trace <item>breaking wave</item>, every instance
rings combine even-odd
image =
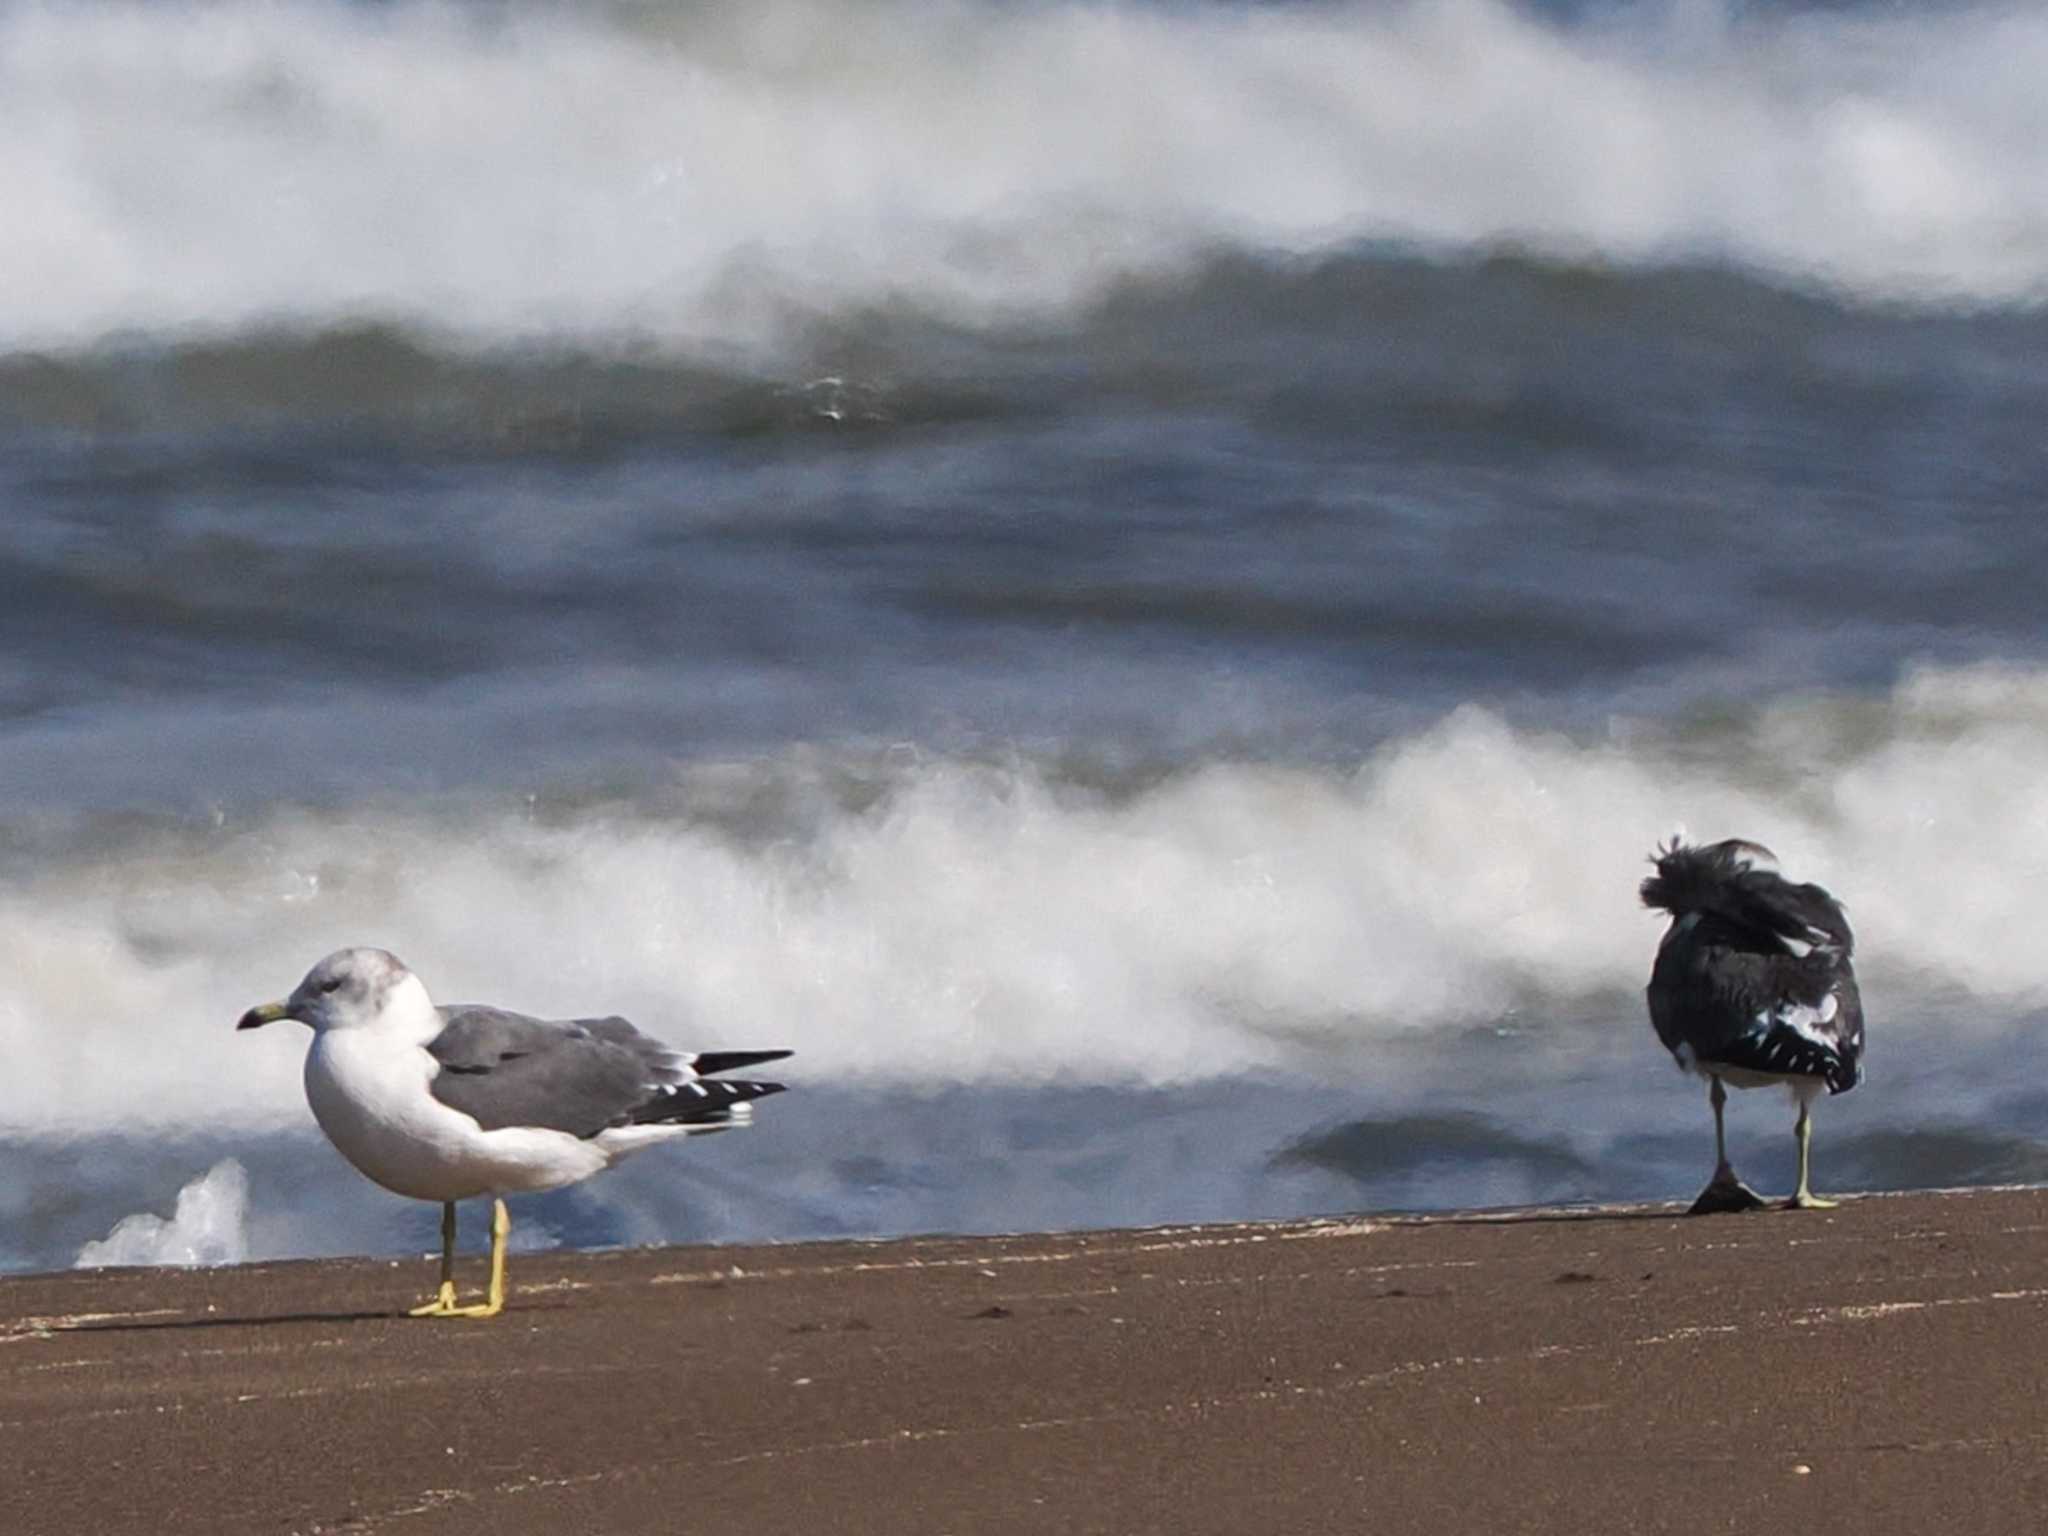
[[[77,346],[111,338],[385,321],[484,345],[570,334],[632,340],[703,356],[756,355],[814,319],[901,305],[969,323],[1057,320],[1127,278],[1173,278],[1218,250],[1304,256],[1373,245],[1446,253],[1511,247],[1592,263],[1724,262],[1859,298],[2000,304],[2038,302],[2048,282],[2048,15],[2026,5],[1798,12],[1706,3],[1551,20],[1493,0],[1283,6],[780,0],[754,6],[562,8],[223,0],[211,4],[0,5],[0,352]]]
[[[248,1257],[247,1223],[248,1177],[241,1163],[231,1158],[222,1160],[178,1191],[173,1215],[168,1220],[148,1211],[123,1217],[105,1239],[85,1243],[77,1255],[74,1267],[131,1266],[203,1266],[240,1264]]]
[[[229,1026],[246,1005],[287,991],[315,958],[342,943],[382,943],[406,957],[444,1001],[485,999],[544,1013],[619,1010],[686,1045],[794,1046],[809,1081],[1170,1083],[1313,1062],[1412,1032],[1477,1027],[1545,1031],[1616,1008],[1641,983],[1658,926],[1634,898],[1648,848],[1670,831],[1756,837],[1846,898],[1887,1041],[1934,1025],[1894,998],[1974,996],[1984,1017],[2040,1003],[2048,984],[2033,902],[2048,865],[2048,670],[1985,667],[1914,673],[1888,695],[1789,697],[1746,718],[1674,726],[1619,721],[1599,740],[1532,731],[1469,707],[1350,766],[1219,761],[1141,783],[1083,783],[1051,767],[904,756],[862,761],[796,750],[774,761],[686,767],[664,788],[613,800],[273,810],[199,829],[120,825],[46,840],[0,892],[0,1049],[15,1067],[0,1084],[0,1126],[34,1135],[119,1126],[296,1124],[301,1043],[287,1027],[238,1037]]]

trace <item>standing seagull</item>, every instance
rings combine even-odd
[[[1829,1208],[1834,1202],[1815,1198],[1809,1187],[1810,1103],[1820,1092],[1845,1093],[1862,1081],[1863,1017],[1852,962],[1853,937],[1841,906],[1820,885],[1791,883],[1756,861],[1776,858],[1763,846],[1738,839],[1689,847],[1677,838],[1651,856],[1656,871],[1639,890],[1644,905],[1671,913],[1673,920],[1660,944],[1646,996],[1656,1035],[1684,1069],[1706,1076],[1716,1124],[1716,1174],[1691,1209],[1693,1214],[1760,1208],[1763,1201],[1738,1179],[1727,1157],[1723,1122],[1724,1080],[1741,1089],[1785,1083],[1797,1099],[1798,1183],[1790,1208]]]
[[[750,1123],[752,1099],[782,1091],[782,1084],[707,1080],[712,1074],[787,1057],[789,1050],[692,1054],[670,1049],[617,1016],[554,1022],[480,1005],[435,1006],[423,984],[395,956],[376,948],[351,948],[332,953],[313,967],[287,1001],[253,1007],[239,1019],[239,1030],[293,1018],[314,1030],[303,1073],[309,1105],[330,1142],[364,1175],[400,1195],[443,1203],[441,1281],[436,1299],[412,1310],[415,1316],[491,1317],[504,1307],[505,1242],[510,1228],[504,1193],[545,1191],[579,1181],[654,1143]],[[489,1291],[481,1304],[457,1305],[453,1276],[457,1201],[485,1195],[494,1197]]]

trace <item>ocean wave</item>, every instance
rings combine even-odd
[[[1592,263],[1724,262],[1864,300],[2033,304],[2048,291],[2048,18],[2029,5],[1792,14],[1679,4],[1561,24],[1491,0],[1309,6],[997,4],[990,0],[569,10],[222,0],[211,4],[0,7],[0,350],[64,349],[115,338],[386,321],[485,345],[567,335],[635,340],[709,359],[759,357],[811,320],[903,306],[973,325],[1059,320],[1128,278],[1172,278],[1219,249],[1316,255],[1374,242],[1445,254],[1510,246]]]
[[[1441,442],[1467,432],[1508,448],[1566,440],[1634,451],[1639,433],[1613,401],[1643,398],[1626,387],[1592,405],[1540,371],[1558,353],[1603,350],[1620,369],[1650,358],[1709,389],[1739,360],[1746,389],[1772,384],[1853,413],[1916,380],[1925,388],[1983,381],[2021,391],[2048,327],[2048,311],[1867,309],[1714,265],[1582,268],[1522,251],[1453,262],[1373,246],[1314,257],[1211,250],[1165,279],[1139,274],[1107,287],[1053,337],[1027,323],[965,328],[932,314],[863,312],[819,321],[786,354],[706,357],[601,335],[556,336],[543,343],[480,347],[432,324],[373,321],[270,323],[221,334],[131,335],[75,350],[0,353],[0,424],[91,435],[232,433],[244,428],[295,430],[305,442],[377,444],[383,453],[612,459],[703,444],[829,441],[876,446],[955,428],[1046,425],[1096,409],[1233,409],[1266,426],[1352,444],[1364,422]],[[1541,387],[1503,382],[1532,370]]]
[[[248,1177],[240,1162],[228,1157],[179,1190],[173,1215],[167,1219],[149,1211],[123,1216],[105,1238],[84,1243],[76,1256],[75,1267],[152,1265],[163,1266],[206,1266],[240,1264],[248,1259],[247,1215]]]
[[[687,766],[667,788],[623,799],[287,810],[178,830],[129,823],[35,841],[19,831],[0,914],[0,1128],[31,1134],[158,1123],[269,1125],[298,1120],[300,1043],[287,1032],[236,1038],[230,1022],[340,943],[383,943],[410,960],[445,1001],[480,998],[551,1014],[614,1008],[685,1044],[791,1045],[812,1080],[1169,1083],[1313,1064],[1422,1031],[1567,1029],[1574,1018],[1631,1013],[1659,929],[1634,896],[1650,844],[1673,831],[1758,838],[1847,900],[1887,1041],[1955,1017],[1900,1000],[1969,996],[1986,1019],[2040,1004],[2048,984],[2032,900],[2048,867],[2048,670],[1987,667],[1916,672],[1887,695],[1784,698],[1738,720],[1623,724],[1596,740],[1522,729],[1468,707],[1349,766],[1221,761],[1127,782],[1077,780],[1046,764],[984,764],[903,753],[857,762],[806,751],[771,761]]]

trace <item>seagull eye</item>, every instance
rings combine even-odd
[[[317,990],[324,994],[330,994],[339,990],[342,984],[342,978],[337,976],[322,982]]]

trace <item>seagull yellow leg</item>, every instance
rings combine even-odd
[[[457,1305],[453,1275],[456,1222],[454,1202],[444,1202],[443,1229],[444,1247],[441,1284],[435,1300],[410,1310],[411,1316],[483,1318],[493,1317],[504,1309],[506,1245],[510,1229],[509,1213],[502,1199],[495,1199],[493,1212],[490,1280],[486,1300],[477,1304]]]
[[[1724,1111],[1726,1092],[1719,1076],[1711,1076],[1709,1096],[1715,1119],[1717,1165],[1713,1179],[1697,1198],[1688,1213],[1693,1215],[1743,1211],[1763,1208],[1764,1203],[1736,1174],[1727,1156],[1725,1142]]]
[[[1809,1104],[1802,1097],[1796,1127],[1796,1134],[1798,1142],[1798,1179],[1796,1191],[1788,1203],[1788,1209],[1834,1209],[1839,1202],[1812,1195],[1809,1183],[1811,1123]]]
[[[510,1229],[509,1212],[502,1198],[494,1200],[490,1277],[486,1303],[482,1307],[473,1309],[467,1315],[479,1317],[494,1316],[503,1309],[505,1298],[506,1247]]]

